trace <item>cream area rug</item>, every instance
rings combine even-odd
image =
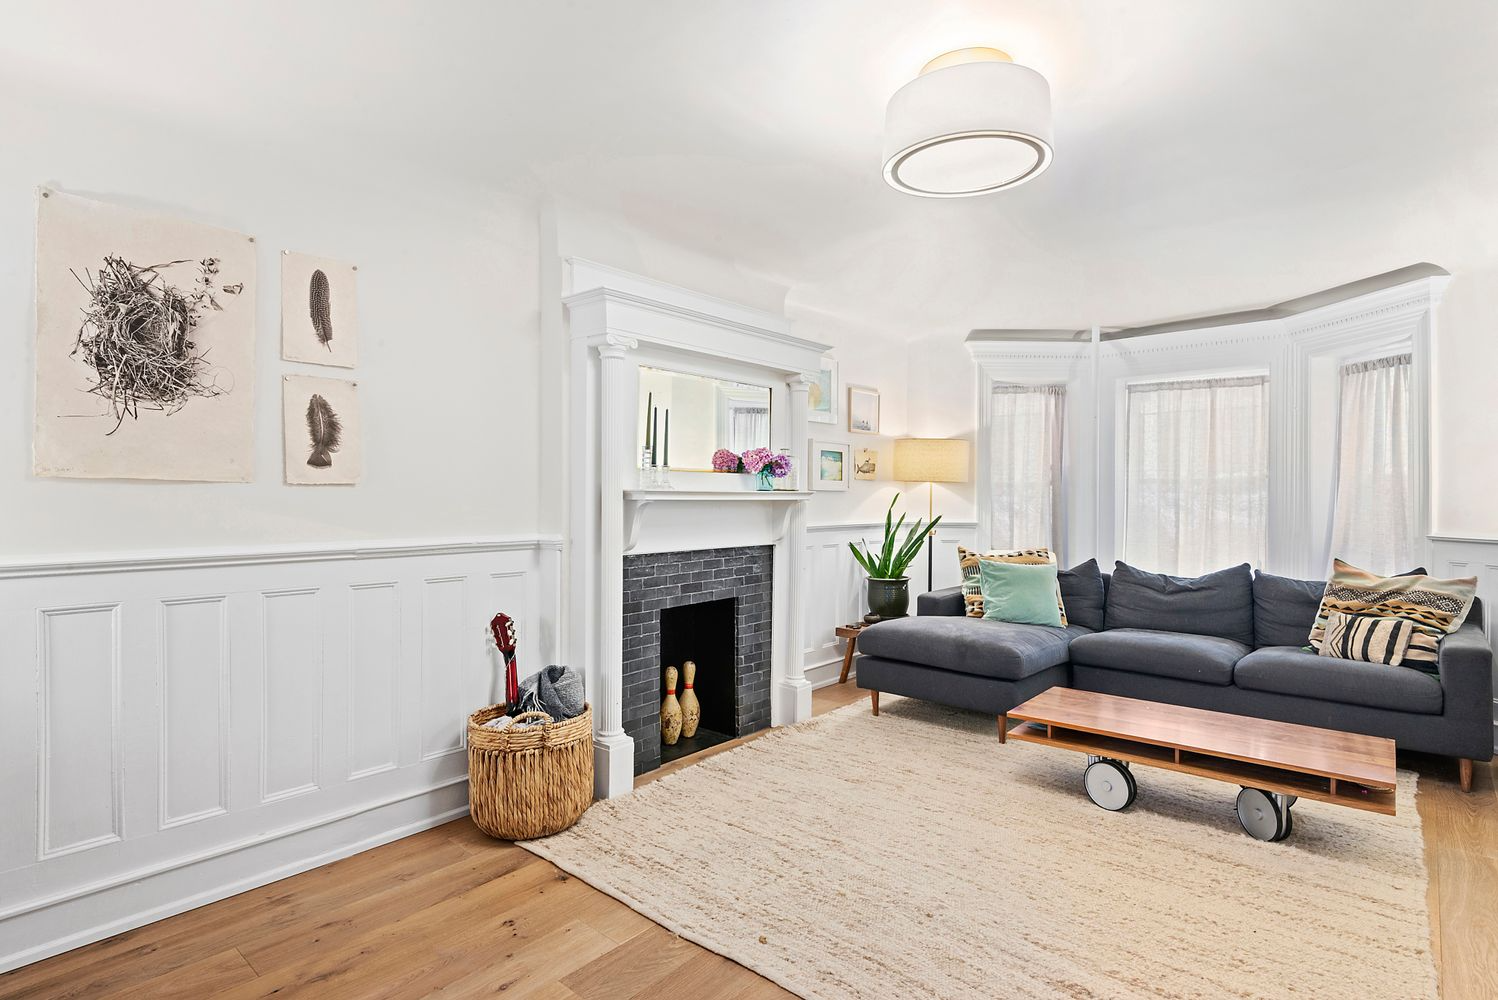
[[[1294,835],[1282,844],[1259,843],[1242,832],[1233,810],[1237,786],[1138,766],[1139,798],[1129,810],[1112,814],[1090,803],[1081,787],[1082,755],[1015,741],[1000,745],[992,718],[887,696],[879,718],[861,703],[764,736],[590,809],[572,830],[522,845],[691,941],[739,962],[802,997],[818,1000],[1002,997],[1131,998],[1424,998],[1436,995],[1415,774],[1400,771],[1396,819],[1309,801],[1297,803]]]

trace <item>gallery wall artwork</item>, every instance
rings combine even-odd
[[[282,251],[282,356],[284,360],[348,368],[355,367],[357,362],[356,266],[290,251]]]
[[[283,377],[283,417],[285,482],[292,485],[345,485],[359,482],[363,471],[361,415],[356,382],[340,379],[288,375]]]
[[[839,389],[836,361],[824,358],[815,379],[808,388],[808,420],[812,422],[832,424],[837,422],[837,416]]]
[[[851,433],[880,434],[880,394],[876,388],[849,385],[848,390],[848,428]]]
[[[38,197],[36,379],[33,467],[37,476],[230,482],[249,482],[253,469],[253,389],[255,260],[253,238],[240,233],[44,189]]]
[[[848,490],[853,474],[853,463],[850,444],[812,440],[808,451],[811,457],[811,489],[821,491]]]
[[[856,453],[855,468],[855,480],[870,481],[877,479],[877,473],[878,453],[875,449],[859,448]]]

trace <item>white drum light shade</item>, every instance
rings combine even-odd
[[[1047,81],[1036,71],[1008,61],[1008,55],[993,49],[967,49],[937,57],[918,77],[893,94],[887,108],[883,173],[890,186],[913,195],[950,198],[981,195],[1016,186],[1041,174],[1052,160],[1050,98]]]

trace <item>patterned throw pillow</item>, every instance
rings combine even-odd
[[[962,572],[962,592],[967,618],[984,618],[984,604],[981,583],[980,561],[994,561],[1018,564],[1039,565],[1056,565],[1056,555],[1048,549],[1042,548],[981,553],[958,546],[959,561]],[[1062,627],[1068,624],[1064,604],[1058,583],[1056,598]]]
[[[1319,652],[1320,656],[1397,666],[1404,658],[1415,630],[1413,623],[1405,619],[1345,613],[1333,610],[1327,617],[1323,640]]]
[[[1310,646],[1320,652],[1329,616],[1333,612],[1408,620],[1414,626],[1403,660],[1404,665],[1433,669],[1437,665],[1439,642],[1444,636],[1458,629],[1466,618],[1476,597],[1476,577],[1443,580],[1421,575],[1383,578],[1335,559],[1332,576],[1328,582],[1309,639]]]

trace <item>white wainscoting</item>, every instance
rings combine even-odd
[[[499,609],[521,623],[519,659],[526,674],[556,659],[561,547],[557,539],[529,538],[77,559],[0,566],[0,790],[6,815],[0,826],[0,972],[447,821],[467,812],[465,715],[503,693],[496,662],[485,641],[485,623]]]
[[[807,601],[803,640],[803,663],[806,677],[816,688],[838,681],[845,647],[834,631],[837,626],[860,620],[865,611],[865,575],[848,549],[848,543],[882,538],[883,521],[876,523],[853,523],[810,525],[806,532],[806,557],[803,562],[806,578],[800,591]],[[977,527],[975,522],[943,522],[937,528],[934,564],[935,590],[957,585],[961,580],[956,546],[974,547]],[[916,595],[926,591],[927,560],[923,553],[909,568],[913,615]]]
[[[1498,661],[1498,630],[1494,624],[1494,617],[1498,615],[1498,539],[1480,539],[1432,536],[1431,541],[1432,560],[1429,569],[1434,576],[1445,578],[1476,576],[1478,580],[1478,596],[1484,607],[1484,626],[1490,642],[1495,646],[1495,661]],[[1494,746],[1498,749],[1498,670],[1495,670],[1494,729]]]

